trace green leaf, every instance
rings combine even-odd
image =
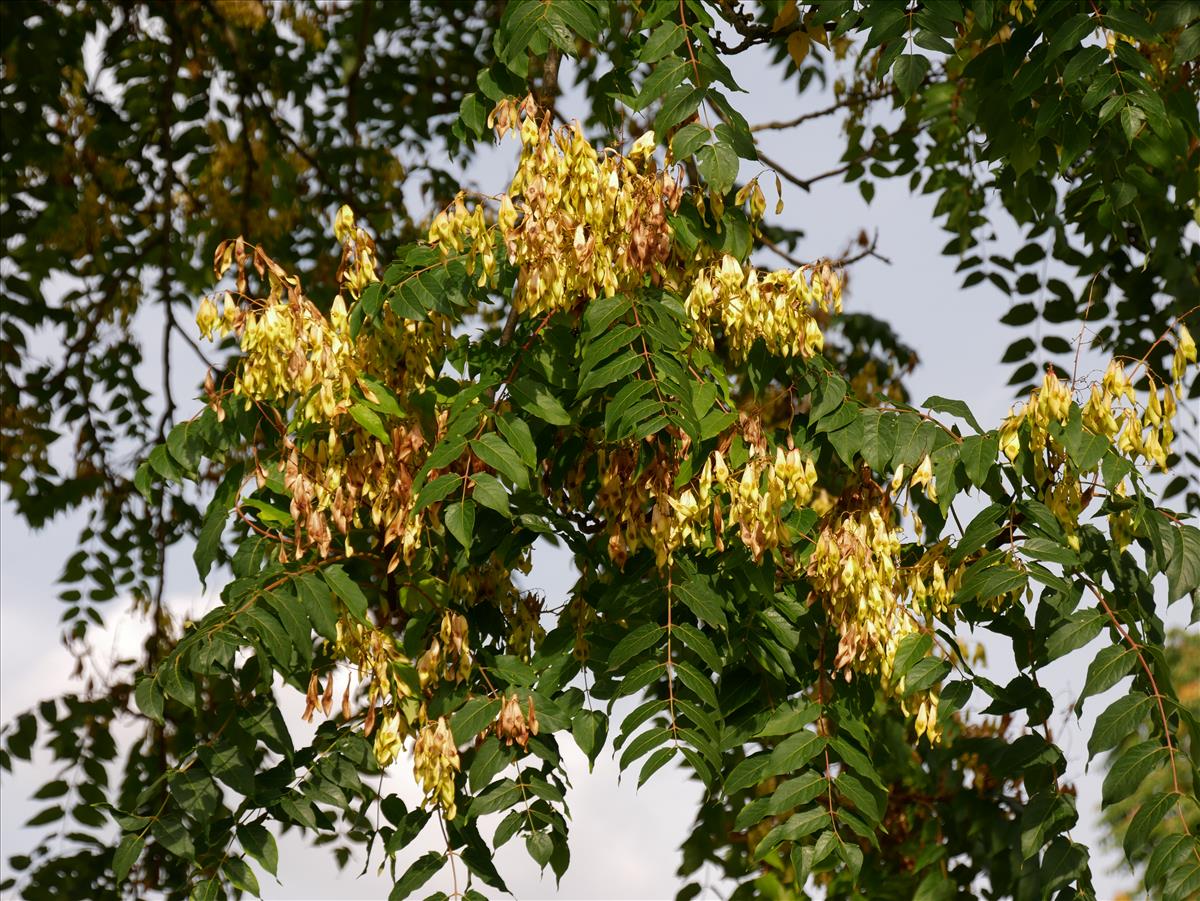
[[[940,867],[933,867],[920,883],[913,897],[913,901],[950,901],[957,896],[957,886],[954,880],[943,872]]]
[[[1140,692],[1136,692],[1119,698],[1098,717],[1088,744],[1089,758],[1116,746],[1130,735],[1135,734],[1137,729],[1147,718],[1153,704],[1152,699]]]
[[[815,424],[829,414],[841,407],[846,396],[847,386],[845,381],[835,374],[831,374],[823,380],[814,395],[809,417],[811,423]]]
[[[326,583],[313,574],[307,572],[295,581],[297,593],[304,607],[306,613],[315,630],[325,639],[335,641],[337,637],[336,627],[338,612],[332,595]]]
[[[760,860],[782,841],[796,841],[823,829],[830,825],[829,812],[823,808],[815,807],[793,815],[784,823],[772,829],[755,848],[754,859]]]
[[[543,869],[549,862],[554,849],[553,840],[549,834],[541,831],[535,831],[526,836],[526,847],[531,858]]]
[[[41,826],[62,819],[65,814],[63,806],[55,805],[44,809],[26,821],[25,826],[28,827]]]
[[[472,498],[478,504],[499,513],[507,518],[511,518],[512,513],[510,506],[508,493],[495,477],[486,473],[476,473],[471,476],[472,486]]]
[[[530,485],[528,471],[523,464],[519,455],[498,433],[487,433],[480,438],[470,442],[471,449],[480,460],[507,478],[518,488],[528,489]]]
[[[176,856],[188,861],[194,861],[196,855],[191,833],[181,817],[176,814],[169,814],[154,821],[151,827],[151,832],[161,845]]]
[[[1180,797],[1178,793],[1170,792],[1151,795],[1141,806],[1128,824],[1123,841],[1123,847],[1126,858],[1133,861],[1136,851],[1154,840],[1155,831],[1171,813]]]
[[[700,173],[712,190],[719,194],[725,194],[731,189],[738,175],[740,164],[737,155],[731,146],[721,143],[705,145],[695,154]]]
[[[1102,786],[1102,803],[1106,806],[1131,795],[1155,769],[1166,761],[1168,756],[1167,749],[1154,740],[1140,743],[1120,754],[1111,764]]]
[[[148,677],[142,677],[137,683],[135,689],[135,700],[139,709],[144,715],[157,722],[162,723],[164,702],[163,694],[155,679]]]
[[[647,758],[639,774],[638,783],[639,788],[655,773],[673,759],[677,749],[673,747],[665,747],[658,749]]]
[[[897,644],[893,660],[893,679],[897,680],[904,677],[916,662],[928,656],[932,649],[933,643],[932,637],[928,634],[920,632],[913,632],[904,636]]]
[[[861,415],[863,426],[863,437],[860,453],[868,465],[877,472],[882,472],[891,458],[894,451],[897,417],[894,413],[880,413],[872,409],[864,409]]]
[[[571,732],[578,746],[589,760],[589,772],[604,744],[607,735],[608,721],[607,717],[602,711],[580,710],[573,716],[571,724]]]
[[[118,884],[123,882],[144,848],[145,840],[142,836],[130,834],[123,837],[114,854],[113,865],[113,873]]]
[[[687,119],[695,113],[704,96],[703,92],[689,84],[684,83],[677,85],[666,93],[654,121],[654,129],[657,135],[666,135],[675,126]]]
[[[765,725],[755,733],[755,737],[768,737],[780,735],[790,735],[798,731],[816,720],[820,714],[820,706],[814,702],[805,700],[798,700],[781,705],[774,710]]]
[[[234,464],[227,471],[218,486],[206,510],[201,528],[198,534],[193,556],[202,584],[204,584],[221,545],[221,538],[228,515],[235,506],[242,482],[243,468],[242,464]]]
[[[1181,32],[1178,38],[1172,60],[1172,64],[1176,66],[1197,58],[1200,54],[1200,22],[1195,22]]]
[[[155,678],[165,694],[173,698],[188,707],[194,709],[196,704],[195,687],[192,675],[184,666],[179,654],[175,653],[163,660],[155,674]]]
[[[354,617],[360,621],[366,623],[366,615],[368,604],[367,598],[357,584],[353,581],[340,564],[331,564],[322,568],[320,572],[334,595],[341,599]]]
[[[1097,609],[1083,609],[1072,614],[1066,623],[1057,629],[1049,638],[1046,645],[1046,655],[1042,662],[1048,663],[1087,644],[1095,638],[1107,623],[1107,617]]]
[[[629,324],[621,323],[610,328],[587,342],[580,368],[580,377],[584,379],[595,367],[611,357],[617,351],[625,348],[644,333],[642,329]]]
[[[881,821],[886,804],[877,791],[873,790],[860,779],[853,774],[844,771],[835,779],[835,785],[839,792],[853,803],[855,807],[869,822],[873,827]]]
[[[715,710],[719,707],[715,689],[709,677],[702,673],[686,661],[678,661],[673,664],[673,669],[676,677],[710,709]]]
[[[679,638],[683,644],[695,653],[707,667],[715,673],[719,675],[723,667],[723,661],[721,655],[711,640],[697,628],[688,623],[684,623],[673,626],[673,634]]]
[[[391,439],[383,425],[379,415],[363,402],[356,402],[351,407],[349,411],[353,419],[365,430],[387,446],[391,446]]]
[[[631,375],[641,369],[645,359],[638,354],[630,352],[619,356],[615,359],[589,372],[583,379],[577,391],[577,399],[581,399],[610,384]]]
[[[948,413],[964,420],[979,434],[983,434],[984,431],[965,402],[958,400],[935,395],[928,398],[922,406],[933,411]]]
[[[472,740],[492,723],[500,709],[500,700],[481,697],[469,700],[451,717],[451,731],[457,744],[462,745]]]
[[[983,487],[991,470],[995,464],[999,449],[998,434],[993,432],[983,435],[965,437],[962,443],[959,456],[969,481],[978,487]]]
[[[1200,588],[1200,529],[1187,525],[1183,525],[1173,531],[1177,539],[1173,544],[1175,549],[1169,560],[1166,570],[1168,585],[1168,603],[1171,603]]]
[[[694,576],[689,579],[674,586],[674,593],[691,611],[703,621],[724,629],[728,625],[721,598],[702,577]]]
[[[672,153],[676,161],[682,162],[699,150],[709,139],[711,132],[705,125],[698,123],[693,123],[682,128],[674,134],[671,140]]]
[[[200,821],[204,821],[212,817],[220,804],[222,796],[221,791],[208,773],[204,772],[202,767],[194,766],[190,769],[176,773],[168,779],[172,795],[183,809]]]
[[[1048,562],[1056,563],[1066,566],[1078,565],[1080,561],[1078,553],[1063,543],[1045,538],[1035,537],[1026,540],[1019,548],[1024,555]]]
[[[148,461],[141,462],[135,471],[133,482],[134,486],[142,497],[148,502],[152,500],[152,470]]]
[[[267,592],[261,597],[271,608],[284,627],[291,645],[299,654],[304,665],[312,664],[312,629],[303,609],[302,602],[297,598],[275,592]]]
[[[654,63],[672,51],[683,41],[685,33],[678,23],[673,21],[667,21],[660,24],[650,36],[637,55],[638,60],[647,63]]]
[[[445,855],[431,850],[414,862],[395,884],[388,896],[388,901],[402,901],[408,897],[442,869],[446,860]]]
[[[507,443],[514,449],[527,468],[532,469],[537,466],[538,458],[537,449],[528,425],[522,420],[510,415],[500,415],[495,420],[497,427]]]
[[[803,730],[781,741],[771,752],[767,773],[772,775],[795,772],[799,770],[825,747],[825,739],[811,731]]]
[[[1027,860],[1040,853],[1048,838],[1052,838],[1069,828],[1076,822],[1077,816],[1073,803],[1068,796],[1061,793],[1054,788],[1046,788],[1031,797],[1021,816],[1021,850],[1022,858]]]
[[[1056,58],[1066,51],[1078,47],[1081,41],[1095,30],[1098,24],[1088,12],[1079,12],[1057,27],[1051,35],[1048,50],[1045,59],[1047,63]]]
[[[811,770],[781,783],[770,797],[768,811],[773,815],[779,815],[787,811],[804,805],[826,791],[826,778],[821,774]]]
[[[647,730],[637,735],[624,749],[619,761],[619,767],[623,771],[633,762],[653,749],[672,738],[672,731],[665,727],[655,727]]]
[[[273,876],[277,876],[278,860],[278,851],[275,838],[267,828],[258,824],[247,824],[237,827],[237,833],[238,839],[245,852],[255,859],[263,868]]]
[[[1132,650],[1119,645],[1111,645],[1101,649],[1093,660],[1089,667],[1084,686],[1075,706],[1076,714],[1080,713],[1084,700],[1089,696],[1103,692],[1115,685],[1123,678],[1127,676],[1135,663],[1136,657]]]
[[[515,404],[520,408],[553,425],[566,426],[571,424],[572,418],[560,401],[551,392],[548,386],[525,378],[509,385],[509,394]]]
[[[940,658],[929,656],[916,661],[908,672],[904,679],[904,693],[907,695],[927,690],[939,683],[949,674],[951,667],[949,663]]]
[[[852,420],[845,426],[829,433],[828,439],[842,460],[847,466],[856,467],[855,459],[863,440],[863,422],[852,405],[848,404],[841,408],[853,416]]]
[[[232,857],[226,859],[222,865],[222,870],[234,887],[257,897],[261,895],[257,879],[249,865],[241,857]]]
[[[1156,842],[1147,862],[1144,877],[1144,881],[1147,886],[1154,886],[1184,868],[1186,859],[1192,851],[1193,840],[1191,836],[1182,834],[1170,834],[1162,837]]]
[[[495,735],[488,737],[478,749],[470,766],[468,776],[469,786],[472,793],[478,793],[491,782],[494,777],[505,769],[511,762],[511,754]]]
[[[583,321],[585,334],[592,336],[604,333],[613,322],[627,315],[632,308],[632,298],[627,294],[616,294],[610,297],[602,297],[588,303],[584,309]]]
[[[929,60],[924,56],[913,54],[904,54],[897,59],[892,68],[892,73],[897,87],[906,100],[911,98],[921,84],[930,67]]]
[[[446,527],[465,549],[469,551],[472,543],[475,519],[475,502],[469,498],[463,501],[453,503],[446,508],[444,518]]]
[[[36,800],[46,800],[56,798],[65,795],[69,792],[70,787],[66,781],[61,779],[57,779],[43,785],[32,797]]]
[[[1048,897],[1053,896],[1054,892],[1086,872],[1088,857],[1087,850],[1063,836],[1059,836],[1052,842],[1043,855],[1040,874],[1042,881],[1042,887]]]
[[[729,773],[725,780],[725,793],[731,797],[738,791],[757,785],[766,777],[772,758],[771,753],[762,753],[747,758],[738,763]]]
[[[847,842],[841,842],[838,846],[839,853],[846,865],[851,875],[852,880],[857,881],[862,868],[864,857],[862,849],[858,845]]]
[[[608,666],[611,671],[617,669],[630,660],[647,650],[655,646],[666,633],[666,628],[653,623],[648,623],[630,631],[620,640],[609,654]]]
[[[476,92],[469,92],[464,95],[460,104],[459,115],[464,124],[473,132],[476,137],[482,137],[486,130],[486,123],[488,112],[487,105],[481,100]]]
[[[421,487],[418,493],[414,507],[414,513],[422,511],[432,504],[440,502],[453,493],[461,486],[462,476],[457,473],[444,473]]]
[[[1176,865],[1168,871],[1164,888],[1164,896],[1172,901],[1192,901],[1200,891],[1200,841],[1193,836],[1190,847],[1176,853]]]

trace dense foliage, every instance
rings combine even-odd
[[[155,623],[146,657],[96,691],[48,702],[6,728],[2,765],[29,756],[41,724],[57,757],[86,776],[48,783],[35,827],[74,818],[70,836],[19,862],[25,894],[218,896],[258,888],[249,860],[275,871],[274,824],[303,828],[345,862],[353,844],[390,858],[437,817],[447,843],[395,877],[398,898],[452,868],[456,893],[505,887],[490,850],[519,835],[535,861],[561,875],[568,864],[565,740],[593,759],[611,746],[643,782],[669,763],[685,765],[706,788],[680,872],[715,862],[743,896],[941,897],[1092,895],[1088,849],[1069,838],[1077,814],[1038,670],[1104,635],[1078,704],[1132,676],[1131,689],[1100,715],[1088,752],[1115,752],[1102,792],[1151,891],[1183,899],[1200,890],[1194,715],[1173,686],[1162,619],[1166,606],[1200,589],[1195,453],[1179,451],[1175,431],[1196,426],[1179,408],[1199,391],[1189,319],[1200,291],[1196,221],[1200,3],[860,2],[528,1],[503,5],[219,3],[5,6],[4,115],[45,111],[46,132],[4,130],[4,441],[9,496],[32,523],[84,503],[96,517],[69,569],[67,627],[80,643],[112,597],[133,594]],[[902,384],[912,356],[885,324],[841,309],[845,259],[791,260],[795,238],[766,215],[774,177],[805,185],[841,175],[870,197],[873,180],[899,176],[934,194],[967,283],[989,279],[1015,299],[1002,321],[1034,329],[1008,349],[1020,400],[1003,422],[981,424],[964,402],[939,396],[913,407]],[[764,128],[800,128],[815,115],[847,115],[845,164],[809,179],[760,154],[725,59],[742,52],[765,53],[800,94],[832,82],[835,104]],[[196,294],[199,331],[228,353],[204,383],[206,405],[172,428],[176,404],[137,385],[132,320],[161,305],[166,352]],[[512,182],[496,197],[460,191],[428,161],[431,142],[464,157],[492,132],[521,146]],[[165,547],[193,533],[200,578],[222,577],[221,605],[196,622],[174,624],[160,602]],[[539,538],[570,548],[579,577],[561,608],[521,586]],[[1010,639],[1019,676],[1001,686],[975,670],[959,636],[986,631]],[[989,251],[988,204],[1004,207],[1028,240],[1010,259]],[[554,107],[569,56],[589,105],[583,124],[560,125]],[[411,811],[367,776],[410,765],[427,796]],[[279,699],[294,692],[321,722],[311,746],[295,748]],[[61,328],[63,354],[51,368],[29,366],[22,353],[36,330]],[[420,171],[437,214],[418,224],[394,182]],[[1076,365],[1084,325],[1113,363],[1092,381]],[[52,462],[60,429],[77,436],[73,472]],[[763,245],[792,264],[769,272],[751,257]],[[112,84],[86,72],[88,35]],[[738,160],[759,160],[768,174],[743,183]],[[117,721],[140,730],[128,750],[112,738]],[[121,755],[120,779],[110,787],[104,763]],[[620,698],[638,702],[622,720],[609,722]],[[115,454],[147,458],[133,474]]]

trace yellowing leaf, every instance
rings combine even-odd
[[[798,16],[797,0],[789,0],[781,9],[772,24],[772,31],[777,32],[782,30],[796,21]]]
[[[795,31],[789,37],[787,43],[788,52],[798,69],[808,54],[811,43],[808,33],[803,31]]]

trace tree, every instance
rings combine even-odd
[[[1180,899],[1200,888],[1191,714],[1168,678],[1161,610],[1200,587],[1200,532],[1164,501],[1181,491],[1189,511],[1200,505],[1173,429],[1197,351],[1188,329],[1200,250],[1188,232],[1196,195],[1198,4],[868,3],[613,3],[526,0],[457,20],[492,36],[489,58],[447,51],[448,93],[429,107],[420,66],[373,85],[374,110],[403,94],[418,107],[394,119],[465,154],[493,128],[523,148],[511,186],[491,200],[429,184],[446,205],[421,235],[406,218],[360,137],[358,86],[378,43],[405,26],[430,43],[459,12],[455,6],[352,5],[321,16],[305,5],[220,4],[125,10],[104,21],[74,7],[23,7],[5,73],[36,68],[29,55],[85,33],[103,34],[127,80],[115,104],[77,86],[60,101],[58,77],[4,89],[9,110],[65,103],[53,123],[112,129],[94,148],[158,146],[150,206],[123,198],[136,221],[156,221],[167,334],[174,330],[168,279],[200,285],[199,329],[233,351],[205,385],[206,406],[168,431],[131,478],[97,464],[84,484],[56,485],[40,455],[56,405],[12,359],[24,333],[6,317],[6,473],[14,499],[33,515],[32,484],[60,508],[99,490],[110,522],[153,523],[111,550],[147,584],[161,576],[164,545],[193,528],[201,579],[226,562],[232,574],[216,611],[177,630],[163,618],[143,665],[98,697],[72,697],[39,712],[57,750],[90,776],[72,816],[97,831],[111,814],[124,836],[115,849],[86,843],[27,862],[26,893],[74,885],[82,894],[255,892],[250,858],[274,870],[273,823],[395,854],[436,814],[447,842],[397,878],[395,898],[417,890],[444,866],[500,889],[479,817],[503,812],[493,846],[520,834],[534,860],[560,874],[568,863],[560,742],[575,741],[593,760],[609,739],[642,780],[673,761],[689,767],[707,790],[682,870],[717,860],[745,896],[796,896],[813,880],[832,897],[1091,894],[1088,850],[1068,837],[1077,813],[1046,723],[1054,707],[1037,670],[1103,634],[1111,641],[1090,664],[1085,698],[1132,676],[1134,691],[1103,714],[1090,750],[1106,751],[1135,729],[1143,739],[1114,757],[1103,801],[1119,804],[1149,775],[1166,781],[1137,815],[1180,825],[1147,885]],[[1088,323],[1114,363],[1090,386],[1066,360],[1081,342],[1045,333],[1009,348],[1024,403],[988,427],[952,397],[910,406],[901,382],[910,356],[885,324],[841,311],[844,257],[763,271],[749,257],[762,244],[789,259],[796,237],[768,224],[760,179],[739,183],[739,160],[761,158],[723,57],[764,47],[802,93],[852,59],[834,105],[772,128],[846,112],[849,141],[843,167],[808,179],[767,158],[768,169],[801,185],[841,174],[869,195],[872,179],[903,175],[936,194],[964,272],[1023,298],[1004,315],[1007,324]],[[5,149],[16,174],[3,195],[23,238],[10,252],[24,321],[64,320],[36,283],[63,263],[46,250],[44,207],[77,195],[78,142],[17,136]],[[201,47],[227,72],[239,127],[185,149],[172,126],[175,80]],[[541,535],[572,551],[580,577],[564,609],[546,610],[514,581]],[[1020,676],[1002,686],[975,672],[957,644],[958,627],[1010,637]],[[134,305],[142,284],[103,241],[149,259],[130,228],[113,229],[80,264]],[[98,441],[95,371],[67,346],[62,380],[79,380],[67,420]],[[362,778],[411,755],[427,804],[412,811]],[[998,200],[1030,239],[1011,259],[982,254],[988,200]],[[564,56],[573,58],[591,110],[583,126],[559,126],[553,113]],[[311,747],[294,748],[278,697],[294,690],[326,718]],[[118,786],[106,792],[99,762],[114,757],[113,718],[144,727]],[[28,713],[7,732],[3,762],[29,755],[38,719]],[[341,257],[322,254],[317,223],[338,194],[349,200],[332,223]],[[322,188],[298,198],[282,169],[311,165]],[[321,36],[358,49],[339,76]],[[209,177],[213,193],[176,210],[176,196]],[[610,731],[611,701],[625,696],[642,703]],[[186,513],[198,487],[212,486],[203,515]],[[974,692],[999,722],[962,712]],[[981,510],[962,524],[953,503],[970,496]],[[307,98],[298,137],[288,90]],[[236,219],[219,186],[240,181]],[[103,173],[89,172],[79,196],[107,187]],[[215,260],[212,281],[194,267],[201,248]],[[146,82],[146,59],[157,59],[168,78]],[[897,111],[868,133],[868,110]],[[1154,573],[1165,574],[1167,597],[1156,604]],[[92,104],[142,115],[93,116]],[[1159,492],[1151,468],[1175,477]],[[113,569],[101,550],[90,573]],[[64,816],[57,800],[39,822]]]

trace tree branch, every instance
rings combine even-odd
[[[810,191],[813,185],[823,180],[843,174],[869,156],[869,150],[852,160],[832,169],[806,179],[797,176],[786,169],[779,163],[759,152],[759,158],[768,166],[783,178],[806,191]]]
[[[799,115],[792,119],[762,123],[751,127],[752,132],[789,129],[811,120],[831,115],[842,109],[848,108],[857,103],[865,103],[891,96],[894,91],[889,87],[875,92],[847,94],[844,98],[824,108]]]

